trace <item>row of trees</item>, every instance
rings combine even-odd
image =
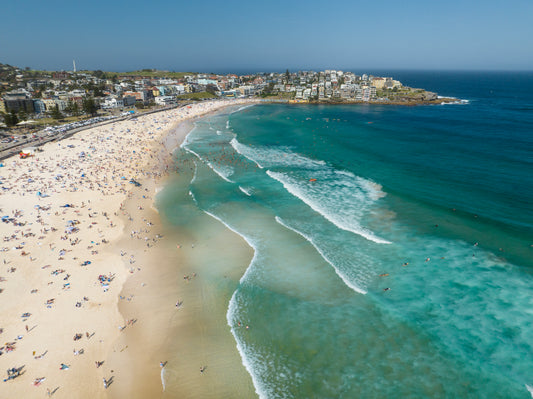
[[[87,98],[83,100],[82,107],[82,111],[86,114],[93,116],[97,115],[98,106],[93,98]],[[69,101],[65,110],[68,114],[75,116],[79,116],[81,112],[78,103],[74,101]],[[51,111],[50,116],[55,119],[62,119],[64,116],[59,109],[57,104]]]
[[[14,111],[11,111],[11,113],[5,114],[4,115],[4,122],[8,127],[15,126],[18,122],[19,124],[19,119],[17,115]]]
[[[65,110],[69,114],[75,116],[79,116],[82,112],[88,115],[93,116],[97,115],[98,106],[93,98],[87,98],[83,100],[81,110],[78,102],[69,101]],[[19,122],[27,119],[27,114],[23,111],[21,111],[17,114],[14,110],[9,113],[2,115],[6,126],[11,127],[17,125]],[[50,117],[57,120],[63,119],[65,115],[61,112],[58,105],[55,105],[49,112]]]

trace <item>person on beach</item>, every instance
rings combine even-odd
[[[144,146],[144,134],[140,125],[145,123],[140,121],[128,123],[137,124],[138,132],[134,132],[130,135],[124,135],[119,132],[112,133],[113,128],[100,128],[92,136],[76,140],[76,150],[72,151],[64,147],[73,148],[68,141],[57,143],[62,152],[52,153],[48,158],[49,151],[45,148],[44,156],[33,158],[27,170],[23,170],[23,164],[18,161],[12,168],[6,167],[1,183],[7,187],[12,186],[11,192],[7,188],[2,191],[2,207],[5,215],[14,215],[14,222],[2,223],[3,228],[19,229],[27,223],[26,227],[38,225],[37,229],[17,232],[16,238],[7,238],[14,245],[20,247],[5,254],[4,265],[17,262],[17,277],[20,272],[24,273],[26,267],[34,258],[38,244],[45,248],[47,240],[50,244],[45,256],[55,260],[59,257],[66,270],[49,278],[44,277],[50,270],[36,270],[35,273],[42,273],[42,279],[36,280],[35,288],[29,285],[27,291],[20,292],[21,298],[20,304],[12,304],[16,306],[28,303],[27,299],[22,296],[31,293],[36,298],[48,289],[52,293],[56,287],[58,292],[62,293],[61,288],[69,276],[73,286],[68,286],[75,294],[78,299],[85,294],[84,290],[91,290],[90,283],[76,285],[80,280],[80,272],[74,271],[79,267],[81,262],[85,262],[83,270],[92,267],[98,268],[103,264],[101,257],[103,250],[101,244],[108,244],[115,245],[113,235],[106,236],[110,229],[117,229],[118,215],[127,209],[123,202],[127,199],[133,201],[136,194],[129,196],[124,184],[119,181],[121,175],[129,174],[151,176],[155,179],[160,178],[165,174],[144,171],[141,160],[144,156],[140,146]],[[108,306],[100,300],[100,292],[95,292],[88,295],[99,307],[86,306],[87,299],[83,296],[83,301],[75,301],[75,308],[71,311],[84,312],[88,317],[71,317],[67,314],[50,311],[54,306],[54,302],[47,303],[45,298],[41,298],[45,304],[41,309],[27,309],[33,313],[32,319],[40,321],[44,319],[51,325],[55,325],[58,333],[50,334],[46,331],[41,332],[40,327],[32,323],[32,327],[17,319],[18,326],[24,328],[29,337],[29,331],[39,332],[29,341],[18,339],[17,346],[21,347],[17,352],[31,354],[34,359],[41,361],[32,363],[32,378],[28,378],[30,384],[34,379],[35,375],[42,376],[39,368],[46,370],[48,360],[43,359],[47,352],[51,367],[59,361],[71,359],[74,354],[75,373],[84,360],[83,349],[74,349],[70,352],[71,345],[66,345],[59,351],[51,349],[39,355],[33,350],[34,340],[38,338],[45,345],[54,344],[58,335],[70,337],[72,331],[80,331],[73,336],[73,341],[78,341],[77,347],[84,345],[88,355],[103,342],[107,342],[108,337],[104,331],[98,330],[98,336],[93,332],[83,332],[83,329],[91,328],[93,321],[101,319],[100,310]],[[142,197],[147,201],[137,208],[139,213],[134,215],[137,225],[133,225],[133,240],[143,242],[143,237],[151,247],[156,240],[152,240],[153,233],[147,229],[152,229],[154,224],[139,214],[147,210],[151,193],[146,189],[146,193]],[[108,215],[98,205],[102,197],[110,195]],[[102,374],[97,370],[91,368],[86,377],[95,382]],[[13,198],[24,195],[24,190],[28,194],[26,199],[22,197],[10,207],[9,202],[3,200],[13,194]],[[118,246],[113,246],[113,256],[126,256],[126,252],[120,250]],[[73,223],[69,224],[68,232],[63,229],[63,223],[60,218],[67,220],[72,219]],[[105,390],[114,382],[111,375],[109,380],[102,378]],[[42,194],[38,196],[39,205],[35,205],[34,199],[37,187]],[[69,370],[70,365],[60,363],[60,371]],[[48,396],[55,396],[58,387],[54,390],[46,389]],[[95,368],[100,368],[104,361],[95,361]],[[203,112],[194,106],[189,113]],[[26,179],[31,176],[33,188],[28,185]],[[89,252],[95,257],[90,261],[86,261]],[[120,202],[113,202],[111,197],[116,195]],[[126,214],[124,218],[130,217],[129,221],[133,222],[133,215]],[[132,319],[127,322],[128,327],[136,322]],[[177,244],[178,248],[186,247],[186,243]],[[166,367],[166,361],[159,364],[162,369]],[[25,397],[25,395],[15,394],[9,397]],[[0,391],[0,399],[8,393]],[[125,236],[130,229],[124,225]],[[61,373],[63,379],[68,377],[68,373]],[[7,273],[14,273],[16,268],[11,268]],[[182,301],[178,300],[177,307],[182,307]],[[17,311],[17,318],[25,309]],[[37,238],[36,233],[40,230],[41,237]],[[133,255],[130,264],[136,263]],[[52,278],[65,281],[48,281]],[[41,260],[37,259],[31,266],[36,269],[33,265]],[[18,376],[21,372],[14,371],[14,375]],[[12,206],[23,207],[21,211]],[[84,334],[87,341],[81,342]],[[47,265],[39,269],[44,269],[53,265]],[[19,245],[25,238],[26,244]],[[132,294],[126,300],[133,300]],[[154,158],[162,155],[154,153]],[[34,194],[30,202],[29,194]],[[10,294],[8,289],[3,295]],[[168,170],[169,165],[162,164]],[[196,273],[192,273],[192,278],[196,277]],[[29,255],[22,258],[18,255]],[[124,249],[130,251],[130,246]],[[118,320],[115,325],[121,325]],[[207,369],[203,366],[201,372]],[[23,202],[28,201],[27,207]],[[113,214],[112,211],[121,209]],[[157,241],[162,237],[156,236]],[[132,156],[131,149],[135,149]],[[147,120],[145,128],[149,125]],[[130,204],[134,210],[135,205]],[[31,174],[24,177],[25,173]],[[131,249],[136,254],[137,250]],[[126,299],[127,295],[120,298]],[[148,137],[151,143],[152,137]],[[142,223],[136,219],[142,219]],[[80,234],[79,238],[74,234]],[[191,276],[187,276],[189,282]],[[190,245],[193,249],[195,244]],[[64,249],[59,252],[63,245]],[[117,276],[123,277],[122,273]],[[110,146],[114,147],[111,151]],[[25,384],[23,380],[21,385]]]

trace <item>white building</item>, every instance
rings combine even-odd
[[[107,97],[101,104],[101,108],[104,109],[120,108],[124,107],[124,103],[122,99],[111,97]]]
[[[70,95],[76,97],[84,97],[86,94],[85,90],[79,89],[75,89],[70,92]]]
[[[159,97],[155,97],[155,103],[159,105],[168,105],[175,104],[177,101],[175,97],[171,96],[157,96]]]

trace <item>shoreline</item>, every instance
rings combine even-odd
[[[179,202],[186,202],[188,198],[188,187],[192,174],[179,158],[167,163],[170,169],[179,168],[182,172],[172,172],[156,181],[139,180],[154,196],[146,202],[152,204],[150,210],[144,209],[142,216],[154,224],[151,228],[158,229],[162,241],[135,260],[146,269],[150,261],[158,260],[156,273],[133,272],[122,287],[119,309],[125,320],[139,320],[135,327],[135,332],[118,337],[108,357],[109,369],[114,369],[122,384],[109,393],[109,398],[144,398],[157,396],[166,397],[209,397],[232,396],[237,372],[239,380],[249,380],[226,321],[227,301],[210,293],[217,290],[201,271],[204,264],[212,264],[214,260],[206,261],[206,253],[216,256],[217,244],[209,236],[223,241],[223,246],[232,248],[243,267],[243,271],[234,275],[233,280],[238,281],[248,266],[253,253],[240,236],[222,226],[199,210],[200,221],[191,222],[191,226],[174,226],[167,221],[162,220],[155,204],[155,195],[169,186],[175,187],[178,180],[184,187],[182,191],[186,194]],[[237,104],[231,104],[185,120],[172,127],[161,143],[167,154],[173,154],[193,129],[195,121],[218,114]],[[131,197],[124,203],[125,211],[132,215],[137,204],[143,200],[139,197]],[[135,224],[138,215],[129,222],[124,218],[129,230],[140,228]],[[207,234],[209,243],[202,244],[206,237],[197,231],[205,232],[205,226],[209,226],[211,234]],[[255,389],[250,381],[245,397],[251,397]],[[224,377],[224,369],[235,370],[231,378]],[[201,367],[209,368],[209,372],[198,372]],[[236,273],[225,268],[225,274]],[[140,322],[149,319],[149,324]]]
[[[2,184],[2,230],[4,241],[2,251],[4,269],[0,273],[0,285],[2,304],[1,337],[7,344],[1,348],[0,370],[17,369],[12,378],[3,372],[3,391],[7,397],[31,397],[49,394],[56,398],[70,398],[75,391],[80,398],[106,397],[120,385],[118,370],[108,368],[110,354],[114,353],[117,340],[142,323],[125,319],[119,311],[119,297],[136,263],[136,251],[132,257],[121,256],[119,246],[127,236],[125,215],[119,215],[122,206],[136,189],[142,189],[148,206],[136,210],[134,218],[156,219],[148,201],[155,194],[156,186],[150,186],[150,192],[143,187],[133,187],[128,181],[146,172],[153,182],[163,181],[163,173],[155,167],[168,159],[168,152],[159,140],[170,130],[181,122],[206,113],[209,107],[217,108],[237,104],[233,101],[218,101],[194,105],[85,130],[58,142],[47,143],[36,157],[22,160],[15,157],[8,158],[0,172]]]

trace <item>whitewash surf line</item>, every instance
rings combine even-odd
[[[302,232],[290,226],[279,217],[276,215],[275,219],[277,223],[301,236],[311,244],[325,261],[334,269],[335,273],[339,276],[346,286],[355,291],[361,294],[366,295],[368,291],[354,284],[348,280],[328,258],[323,252],[315,243],[311,237],[309,237]]]
[[[241,357],[242,363],[250,376],[251,376],[254,387],[257,394],[261,399],[265,399],[269,397],[266,393],[267,388],[262,384],[258,376],[248,358],[243,344],[239,339],[233,326],[236,312],[236,299],[237,290],[235,290],[231,297],[226,315],[227,322],[236,343],[237,349]],[[251,239],[231,226],[219,217],[209,211],[203,210],[203,212],[221,223],[228,229],[241,237],[254,252],[253,257],[246,270],[239,282],[241,285],[245,281],[250,270],[253,266],[257,258],[258,251],[257,246]]]
[[[321,215],[327,220],[339,228],[363,237],[368,240],[380,244],[391,244],[391,242],[377,236],[371,231],[359,225],[355,227],[346,225],[342,222],[336,219],[313,201],[298,191],[298,189],[289,183],[283,178],[281,173],[271,171],[267,170],[267,175],[281,183],[286,190],[295,197],[298,198],[316,212]]]

